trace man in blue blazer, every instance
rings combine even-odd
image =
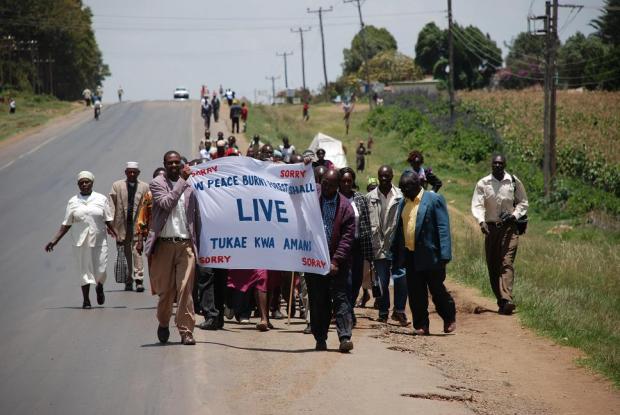
[[[444,320],[444,333],[450,333],[456,329],[456,310],[454,300],[445,288],[446,266],[451,259],[451,240],[449,218],[445,199],[440,195],[422,188],[419,176],[414,172],[407,171],[401,177],[399,185],[404,197],[399,206],[399,221],[393,246],[395,260],[406,268],[409,302],[413,317],[414,333],[418,335],[429,335],[428,290],[430,292],[438,314]]]

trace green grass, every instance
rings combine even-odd
[[[562,221],[545,219],[533,209],[527,234],[521,238],[516,263],[515,297],[519,307],[519,317],[524,324],[562,344],[577,347],[586,353],[579,363],[605,374],[620,388],[620,249],[620,233],[602,230],[585,224],[578,217]],[[489,162],[469,163],[461,161],[434,143],[422,145],[427,163],[445,184],[441,191],[452,208],[453,260],[448,269],[451,278],[477,288],[485,295],[492,298],[483,252],[483,238],[469,211],[471,196],[476,180],[489,173]],[[280,144],[279,136],[286,133],[300,152],[307,147],[315,134],[320,131],[342,140],[348,151],[349,164],[354,166],[354,150],[359,139],[366,139],[368,135],[362,124],[369,110],[359,105],[353,116],[350,134],[345,137],[341,111],[335,106],[326,104],[312,106],[310,122],[301,121],[301,106],[254,106],[248,132],[260,134],[273,144]],[[373,132],[374,143],[372,154],[367,161],[367,172],[358,177],[358,185],[364,191],[368,171],[376,176],[377,168],[384,163],[394,166],[396,178],[406,165],[404,161],[408,150],[403,147],[404,138],[393,132]],[[552,232],[560,225],[567,225],[565,232],[558,234]]]
[[[36,95],[24,93],[20,93],[10,94],[6,92],[2,94],[5,98],[6,102],[1,104],[0,117],[0,141],[15,135],[28,129],[42,125],[51,119],[68,113],[78,104],[70,102],[60,101],[53,97],[45,95]],[[9,115],[8,100],[8,96],[13,96],[16,101],[16,113]]]

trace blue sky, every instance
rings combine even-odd
[[[280,76],[275,87],[284,88],[284,67],[282,58],[276,56],[276,52],[293,51],[294,55],[288,58],[289,87],[300,87],[302,82],[299,35],[289,32],[292,27],[313,26],[305,35],[306,80],[309,87],[316,90],[323,81],[320,36],[317,15],[306,13],[306,9],[333,6],[333,11],[324,15],[328,78],[333,81],[341,74],[342,50],[348,46],[360,26],[354,5],[335,1],[275,0],[238,0],[234,2],[206,0],[84,0],[85,4],[93,10],[95,34],[106,63],[110,66],[113,75],[104,82],[104,101],[115,100],[117,86],[122,85],[126,98],[132,100],[155,99],[170,99],[175,86],[186,86],[195,99],[203,83],[212,88],[221,85],[237,90],[238,95],[254,99],[255,94],[272,88],[266,76]],[[387,28],[396,38],[400,52],[413,56],[418,31],[431,20],[444,29],[447,25],[446,0],[366,0],[363,9],[365,23]],[[475,25],[491,36],[506,53],[505,42],[509,42],[518,33],[527,29],[527,13],[544,14],[544,0],[453,0],[454,20],[463,25]],[[578,31],[589,33],[593,30],[587,23],[599,14],[603,2],[588,0],[577,2],[587,7],[577,13],[560,8],[561,41]]]

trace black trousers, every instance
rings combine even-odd
[[[233,117],[232,120],[232,133],[235,133],[235,125],[236,127],[236,133],[239,133],[239,127],[240,119],[236,117]]]
[[[445,268],[431,270],[419,271],[415,270],[413,258],[413,253],[407,250],[406,257],[406,273],[409,303],[413,317],[413,328],[418,329],[429,328],[430,323],[428,309],[428,294],[429,290],[438,315],[443,319],[445,325],[454,322],[456,318],[456,307],[453,299],[446,289],[444,283],[446,275]]]
[[[352,325],[351,306],[349,300],[347,287],[348,269],[340,269],[337,276],[310,274],[306,274],[310,306],[310,322],[313,335],[317,341],[322,341],[327,340],[329,328],[332,316],[332,311],[335,316],[336,322],[337,333],[340,340],[346,339],[350,339],[352,335]]]
[[[350,291],[348,292],[353,322],[356,320],[354,312],[355,303],[362,285],[363,275],[364,260],[359,240],[355,240],[353,243],[351,256],[352,258],[350,276]]]
[[[215,319],[222,318],[224,311],[224,306],[226,298],[226,289],[227,275],[226,270],[200,267],[197,267],[194,300],[196,309],[201,311],[206,319],[213,318]]]

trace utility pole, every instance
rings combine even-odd
[[[365,35],[365,25],[363,21],[362,15],[361,4],[361,0],[343,0],[344,3],[356,3],[361,27],[360,34],[361,37],[364,56],[365,76],[366,86],[365,90],[367,95],[370,107],[372,108],[373,103],[370,92],[371,87],[368,63],[368,48]]]
[[[326,67],[325,43],[324,39],[323,18],[323,13],[329,12],[333,11],[333,7],[331,5],[328,9],[324,9],[320,7],[316,10],[312,10],[307,7],[307,13],[317,13],[319,17],[320,28],[322,47],[323,67],[324,75],[325,91],[327,94],[328,82]]]
[[[306,87],[305,69],[304,50],[304,42],[303,33],[311,30],[311,27],[307,27],[306,29],[301,28],[303,27],[299,27],[296,29],[290,29],[292,33],[294,33],[298,32],[300,36],[301,46],[301,53],[302,75],[302,84],[305,95]]]
[[[269,76],[271,77],[266,77],[266,80],[271,80],[272,84],[272,105],[275,105],[275,80],[279,79],[281,77],[279,76],[277,77],[273,76]]]
[[[280,56],[283,57],[284,61],[284,69],[285,83],[285,87],[288,92],[288,85],[287,66],[287,56],[293,55],[293,54],[292,50],[291,52],[287,52],[279,53],[276,52],[276,56]]]
[[[448,42],[449,64],[448,82],[449,92],[450,121],[451,128],[453,126],[454,120],[454,111],[455,107],[454,98],[454,67],[453,44],[453,33],[452,10],[452,0],[448,0]]]

